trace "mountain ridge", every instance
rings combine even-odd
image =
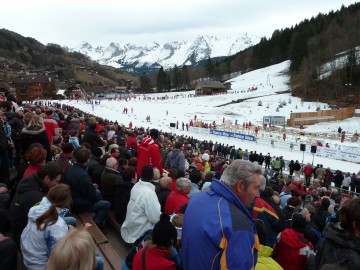
[[[85,41],[78,46],[73,48],[67,48],[67,50],[74,52],[74,51],[82,53],[99,63],[119,68],[125,71],[140,74],[147,69],[151,70],[160,68],[161,65],[165,69],[169,69],[175,66],[190,65],[195,65],[200,62],[209,58],[230,56],[235,54],[258,43],[261,39],[256,36],[250,36],[246,33],[244,34],[239,34],[222,39],[214,36],[204,35],[197,36],[194,40],[188,40],[165,42],[163,43],[151,41],[141,45],[127,42],[110,42],[108,46],[93,45]]]

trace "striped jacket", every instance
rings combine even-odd
[[[254,269],[256,264],[259,245],[258,239],[255,227],[252,221],[252,217],[247,209],[233,192],[221,182],[217,180],[212,180],[211,189],[206,191],[195,194],[191,197],[185,215],[182,233],[183,256],[184,270],[190,270],[195,269],[199,270],[222,269]]]

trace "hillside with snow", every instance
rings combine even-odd
[[[112,42],[107,46],[102,46],[94,45],[84,42],[79,46],[75,48],[71,48],[70,51],[78,51],[88,56],[101,64],[109,65],[117,68],[121,68],[130,72],[135,72],[137,69],[145,67],[152,68],[158,68],[162,66],[166,69],[172,68],[176,65],[194,65],[200,61],[216,57],[223,57],[233,55],[241,51],[258,43],[261,38],[244,34],[242,35],[237,35],[222,39],[212,36],[199,36],[194,40],[168,42],[163,44],[150,41],[146,44],[142,45],[133,44],[128,42]]]
[[[159,129],[168,132],[172,132],[189,136],[193,136],[201,140],[211,140],[239,147],[264,153],[270,152],[272,155],[281,156],[288,160],[292,159],[302,161],[303,153],[299,151],[298,139],[307,144],[307,150],[304,154],[304,162],[311,162],[320,163],[335,169],[339,169],[343,171],[356,172],[360,170],[360,164],[335,159],[329,156],[313,156],[309,150],[312,142],[321,141],[324,145],[328,142],[330,151],[337,151],[343,146],[349,151],[354,151],[354,155],[360,155],[360,142],[353,143],[348,140],[343,143],[336,137],[337,127],[341,126],[348,136],[360,128],[360,117],[355,117],[344,120],[318,124],[306,127],[301,131],[295,128],[287,128],[287,137],[285,141],[281,140],[279,132],[263,132],[256,142],[218,136],[211,134],[204,134],[204,130],[200,132],[182,130],[182,123],[189,123],[197,115],[197,120],[207,123],[211,123],[215,121],[216,125],[221,126],[223,122],[233,126],[236,122],[240,127],[245,122],[250,122],[255,126],[262,127],[263,116],[284,116],[289,119],[291,112],[306,112],[315,111],[319,107],[323,109],[330,109],[326,103],[304,102],[299,98],[291,96],[291,92],[283,93],[289,90],[288,84],[289,80],[288,72],[289,60],[279,64],[243,74],[231,80],[233,88],[227,94],[212,96],[193,97],[194,91],[162,93],[143,95],[137,95],[127,100],[101,100],[101,103],[93,108],[91,104],[80,101],[60,101],[64,103],[73,106],[82,110],[112,121],[117,121],[127,126],[132,122],[133,126],[140,126]],[[171,129],[169,124],[179,122],[179,129]],[[230,102],[245,98],[252,98],[239,103]],[[292,152],[289,147],[290,142],[296,146]],[[271,138],[275,140],[274,148],[270,143]],[[128,108],[128,114],[123,113],[124,107]],[[150,122],[145,121],[147,116],[151,118]],[[252,134],[253,130],[248,130],[246,134]],[[250,91],[251,88],[258,88],[254,91]],[[279,104],[287,104],[279,108]],[[301,137],[300,132],[306,135]],[[167,99],[159,99],[161,96]],[[258,106],[261,100],[262,106]]]

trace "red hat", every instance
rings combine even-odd
[[[344,198],[351,198],[351,195],[350,194],[346,194],[345,193]]]

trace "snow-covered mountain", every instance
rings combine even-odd
[[[193,65],[201,61],[209,58],[229,56],[256,44],[260,41],[259,37],[243,34],[222,39],[212,36],[198,36],[195,40],[181,41],[177,41],[160,44],[156,42],[150,42],[144,45],[138,45],[126,42],[118,43],[111,42],[108,47],[90,45],[88,42],[84,42],[78,47],[70,49],[72,51],[78,51],[88,56],[93,60],[97,61],[101,64],[105,64],[131,72],[140,72],[145,69],[156,69],[162,66],[166,69],[172,68],[175,65]]]

